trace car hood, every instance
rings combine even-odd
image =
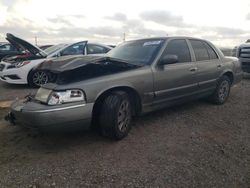
[[[104,56],[72,56],[70,57],[58,58],[54,60],[47,60],[38,66],[37,69],[50,71],[52,73],[56,74],[57,76],[56,82],[59,84],[67,83],[89,79],[98,77],[117,73],[122,72],[141,67],[141,66],[128,63],[124,61]]]
[[[246,47],[250,47],[250,43],[243,43],[245,44],[241,44],[240,47],[241,48]]]
[[[7,40],[20,51],[27,51],[33,55],[36,56],[42,57],[46,57],[47,55],[46,53],[39,48],[22,39],[15,36],[9,33],[7,33],[6,36],[6,40]]]

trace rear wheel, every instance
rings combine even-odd
[[[50,78],[50,74],[48,72],[39,70],[34,70],[36,71],[33,71],[29,74],[28,79],[28,84],[32,87],[39,87],[49,82]]]
[[[131,107],[131,103],[128,96],[125,92],[121,91],[117,91],[112,93],[104,99],[104,101],[102,105],[101,110],[99,121],[99,123],[101,130],[102,135],[105,136],[119,140],[123,138],[127,135],[131,128],[132,111]]]
[[[224,75],[225,76],[222,76],[217,85],[216,89],[213,94],[210,98],[210,101],[216,104],[224,104],[228,98],[230,93],[231,83],[231,82],[228,76]]]

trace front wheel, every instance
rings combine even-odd
[[[39,70],[34,70],[36,71],[33,71],[29,74],[28,79],[28,84],[32,87],[39,87],[49,82],[50,78],[50,76],[48,72]]]
[[[104,99],[104,101],[101,110],[99,121],[100,126],[102,135],[105,136],[113,138],[119,140],[123,138],[127,135],[131,128],[132,111],[131,107],[131,103],[128,96],[125,92],[121,91],[117,91],[112,93]]]
[[[228,98],[230,93],[231,83],[231,82],[228,76],[224,75],[225,76],[222,76],[218,82],[216,89],[213,94],[210,98],[210,101],[216,104],[219,104],[220,105],[225,103]]]

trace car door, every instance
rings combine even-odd
[[[167,105],[181,98],[184,98],[194,94],[198,89],[198,84],[195,78],[196,70],[196,64],[192,60],[189,48],[186,39],[173,39],[169,40],[165,50],[164,50],[159,61],[155,66],[153,70],[154,82],[155,99],[154,104],[157,105]],[[178,58],[178,62],[171,64],[159,65],[160,59],[167,55],[176,55]]]
[[[221,72],[221,68],[222,66],[221,61],[219,57],[215,51],[211,46],[211,45],[204,41],[195,39],[189,39],[193,51],[195,56],[195,60],[197,65],[197,71],[196,78],[198,82],[200,90],[200,92],[204,92],[211,91],[216,87],[217,81],[218,78]]]

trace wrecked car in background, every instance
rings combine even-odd
[[[55,60],[42,64],[39,68],[41,70],[47,70],[55,74],[57,78],[54,83],[49,83],[44,85],[37,91],[36,95],[25,100],[21,100],[17,101],[12,104],[11,111],[5,118],[14,124],[42,130],[56,130],[80,128],[89,128],[91,124],[98,126],[102,135],[117,139],[122,139],[127,135],[131,128],[131,121],[133,116],[143,114],[175,104],[200,98],[209,98],[214,104],[221,104],[225,103],[229,96],[231,86],[239,82],[242,77],[242,71],[238,59],[231,57],[226,57],[214,45],[207,41],[195,38],[181,37],[166,37],[162,38],[151,38],[125,42],[112,50],[105,56],[100,57],[96,56],[91,56],[68,58],[67,57],[59,63]]]
[[[24,40],[17,37],[11,34],[7,34],[6,38],[9,42],[23,51],[22,55],[13,56],[6,58],[4,58],[0,64],[0,80],[8,83],[17,84],[28,84],[33,87],[37,87],[46,83],[50,80],[51,75],[46,71],[37,71],[36,67],[45,60],[51,58],[56,58],[62,56],[75,55],[98,54],[103,54],[107,52],[113,48],[108,46],[94,43],[90,43],[87,41],[83,41],[72,44],[61,44],[50,47],[44,50],[44,51],[37,47]]]
[[[1,59],[7,56],[11,56],[21,54],[21,51],[12,45],[8,43],[4,42],[0,43],[0,62],[1,60]]]
[[[240,45],[237,50],[237,56],[239,59],[241,63],[243,71],[247,73],[250,73],[250,40],[249,38],[246,42],[246,43]]]

